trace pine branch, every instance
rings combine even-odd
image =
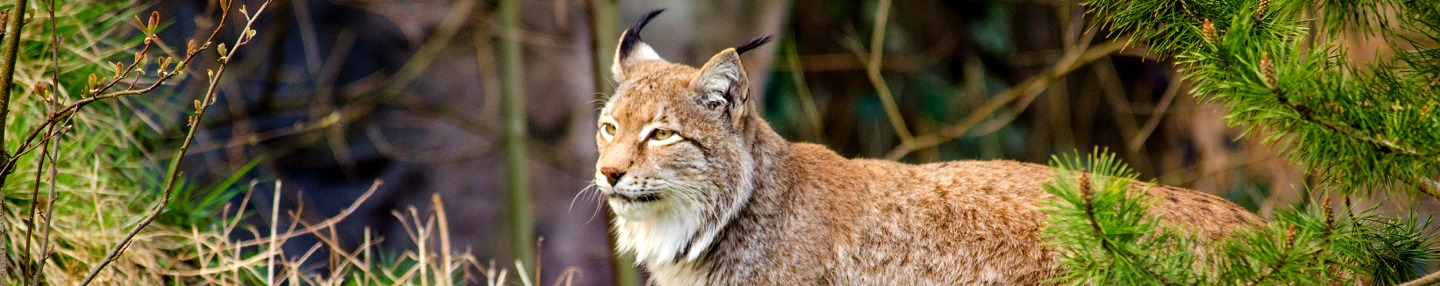
[[[1318,118],[1315,114],[1313,109],[1293,101],[1283,89],[1276,88],[1272,90],[1281,104],[1287,107],[1292,111],[1300,115],[1300,118],[1306,122],[1324,127],[1341,135],[1360,140],[1377,146],[1383,152],[1412,156],[1435,161],[1440,164],[1440,157],[1436,156],[1435,152],[1422,153],[1412,148],[1401,146],[1390,140],[1366,135],[1348,125],[1338,124]]]
[[[1087,163],[1055,159],[1056,175],[1043,188],[1057,198],[1042,209],[1049,217],[1044,234],[1047,243],[1067,254],[1061,260],[1061,274],[1053,281],[1078,284],[1189,284],[1266,285],[1278,282],[1310,282],[1368,278],[1380,283],[1393,283],[1412,274],[1404,267],[1437,259],[1431,236],[1422,231],[1429,221],[1415,221],[1414,217],[1403,219],[1382,219],[1363,210],[1361,217],[1347,216],[1337,218],[1330,207],[1330,197],[1326,195],[1321,203],[1303,211],[1282,211],[1269,225],[1251,229],[1239,229],[1232,235],[1217,241],[1202,241],[1197,238],[1176,234],[1157,224],[1157,216],[1148,211],[1143,196],[1129,193],[1133,175],[1113,161],[1113,155],[1092,155]],[[1187,252],[1174,252],[1193,248],[1200,251],[1193,254],[1223,262],[1209,269]]]
[[[1093,0],[1086,3],[1087,10],[1096,16],[1099,25],[1119,34],[1132,36],[1151,50],[1176,59],[1176,65],[1193,85],[1193,94],[1203,100],[1215,100],[1229,107],[1227,122],[1244,126],[1247,135],[1259,127],[1266,142],[1275,142],[1280,138],[1291,138],[1295,148],[1285,149],[1290,161],[1328,175],[1320,177],[1327,183],[1336,183],[1346,191],[1369,191],[1369,187],[1428,179],[1440,170],[1440,128],[1437,124],[1435,80],[1440,80],[1440,69],[1430,63],[1433,42],[1410,41],[1415,51],[1396,51],[1399,56],[1365,68],[1355,68],[1343,60],[1345,48],[1333,34],[1311,36],[1304,26],[1319,22],[1323,27],[1339,29],[1381,27],[1379,36],[1403,37],[1405,31],[1421,35],[1440,24],[1434,6],[1414,1],[1327,1],[1317,13],[1308,2],[1287,0],[1226,1],[1197,6],[1192,3],[1149,0]],[[1380,9],[1394,10],[1396,20],[1377,16]],[[1440,199],[1440,192],[1421,188],[1421,192]],[[1310,15],[1318,15],[1326,21],[1311,22]],[[1325,39],[1317,44],[1309,44],[1313,38]]]
[[[1056,158],[1052,163],[1057,169],[1053,180],[1042,187],[1058,198],[1042,210],[1049,216],[1049,223],[1045,232],[1046,239],[1070,255],[1061,261],[1074,268],[1057,278],[1074,283],[1141,283],[1134,278],[1148,278],[1147,283],[1159,283],[1165,285],[1179,285],[1176,279],[1187,280],[1197,277],[1172,268],[1181,265],[1191,265],[1190,257],[1183,255],[1150,256],[1147,248],[1188,248],[1186,239],[1160,229],[1148,215],[1145,200],[1132,194],[1130,188],[1134,181],[1133,173],[1116,161],[1113,154],[1100,154],[1098,149],[1084,161],[1072,161]]]
[[[1081,173],[1077,184],[1081,190],[1080,194],[1084,201],[1083,207],[1089,223],[1092,229],[1092,235],[1099,238],[1102,248],[1111,249],[1112,247],[1108,239],[1105,238],[1105,233],[1103,229],[1099,224],[1095,214],[1093,203],[1093,198],[1094,192],[1090,184],[1090,175],[1087,173]]]
[[[1124,253],[1115,247],[1114,243],[1109,240],[1108,236],[1099,223],[1099,218],[1097,218],[1093,201],[1094,191],[1090,181],[1090,174],[1081,172],[1078,183],[1084,203],[1083,208],[1093,232],[1092,234],[1096,239],[1100,241],[1102,248],[1107,250],[1111,255],[1116,256],[1111,261],[1121,261],[1118,263],[1125,263],[1122,261],[1132,261],[1136,263],[1136,267],[1141,270],[1151,278],[1161,282],[1164,285],[1179,285],[1152,271],[1149,266],[1140,264],[1138,259],[1134,257],[1123,257]]]
[[[1285,268],[1286,265],[1290,258],[1291,258],[1288,251],[1283,251],[1276,264],[1277,265],[1272,266],[1269,271],[1262,275],[1257,277],[1253,280],[1246,283],[1246,285],[1260,285],[1275,274]],[[1295,242],[1295,229],[1294,225],[1290,225],[1287,229],[1286,235],[1281,247],[1287,249],[1293,247]]]

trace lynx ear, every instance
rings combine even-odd
[[[663,9],[656,9],[644,14],[636,24],[622,32],[611,70],[614,77],[617,82],[624,82],[627,75],[632,72],[634,67],[638,63],[651,60],[659,60],[664,61],[652,48],[641,40],[640,33],[644,27],[655,16],[664,11]]]
[[[711,58],[701,69],[697,76],[691,81],[690,86],[699,95],[696,99],[699,104],[710,110],[726,114],[735,126],[738,126],[746,111],[746,102],[748,98],[748,80],[739,57],[739,53],[733,48],[727,48]]]

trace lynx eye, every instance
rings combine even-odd
[[[606,137],[610,137],[614,135],[617,129],[615,125],[610,123],[603,123],[600,128],[602,134]]]
[[[663,129],[655,129],[652,134],[651,137],[652,140],[660,141],[664,141],[670,139],[675,136],[675,132],[671,130]]]

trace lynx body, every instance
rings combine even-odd
[[[666,62],[639,38],[639,31],[658,11],[650,13],[623,34],[612,72],[620,86],[600,111],[596,186],[616,216],[612,224],[620,251],[634,255],[660,285],[974,285],[979,284],[1036,285],[1053,276],[1059,254],[1043,245],[1041,234],[1046,218],[1039,205],[1052,196],[1040,188],[1053,172],[1046,166],[1008,161],[964,161],[914,165],[886,161],[846,159],[820,145],[787,142],[749,108],[749,86],[738,55],[764,41],[757,41],[721,52],[699,68]],[[1162,217],[1162,224],[1209,237],[1226,236],[1237,227],[1261,221],[1258,217],[1220,198],[1198,192],[1156,186],[1147,193],[1156,198],[1150,211]]]

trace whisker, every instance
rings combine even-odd
[[[605,208],[605,199],[602,194],[598,189],[598,184],[597,187],[594,191],[590,192],[594,195],[595,206],[589,219],[585,223],[587,224],[593,222],[596,217],[597,217],[599,212],[602,211],[602,208]],[[610,222],[606,222],[607,224]]]
[[[587,220],[584,224],[588,224],[594,221],[594,220],[598,215],[599,212],[605,207],[603,203],[603,201],[597,200],[597,202],[596,206],[592,212],[592,214]],[[606,222],[607,224],[610,222]]]
[[[584,188],[573,196],[568,208],[566,212],[573,211],[573,207],[576,200],[583,194],[589,191],[594,190],[598,190],[598,185],[595,184],[594,181],[590,181],[590,183]]]
[[[593,222],[600,212],[606,207],[603,195],[596,191],[595,194],[595,207],[592,212],[592,214],[589,219],[585,222],[587,224]],[[607,221],[606,224],[611,223]]]

